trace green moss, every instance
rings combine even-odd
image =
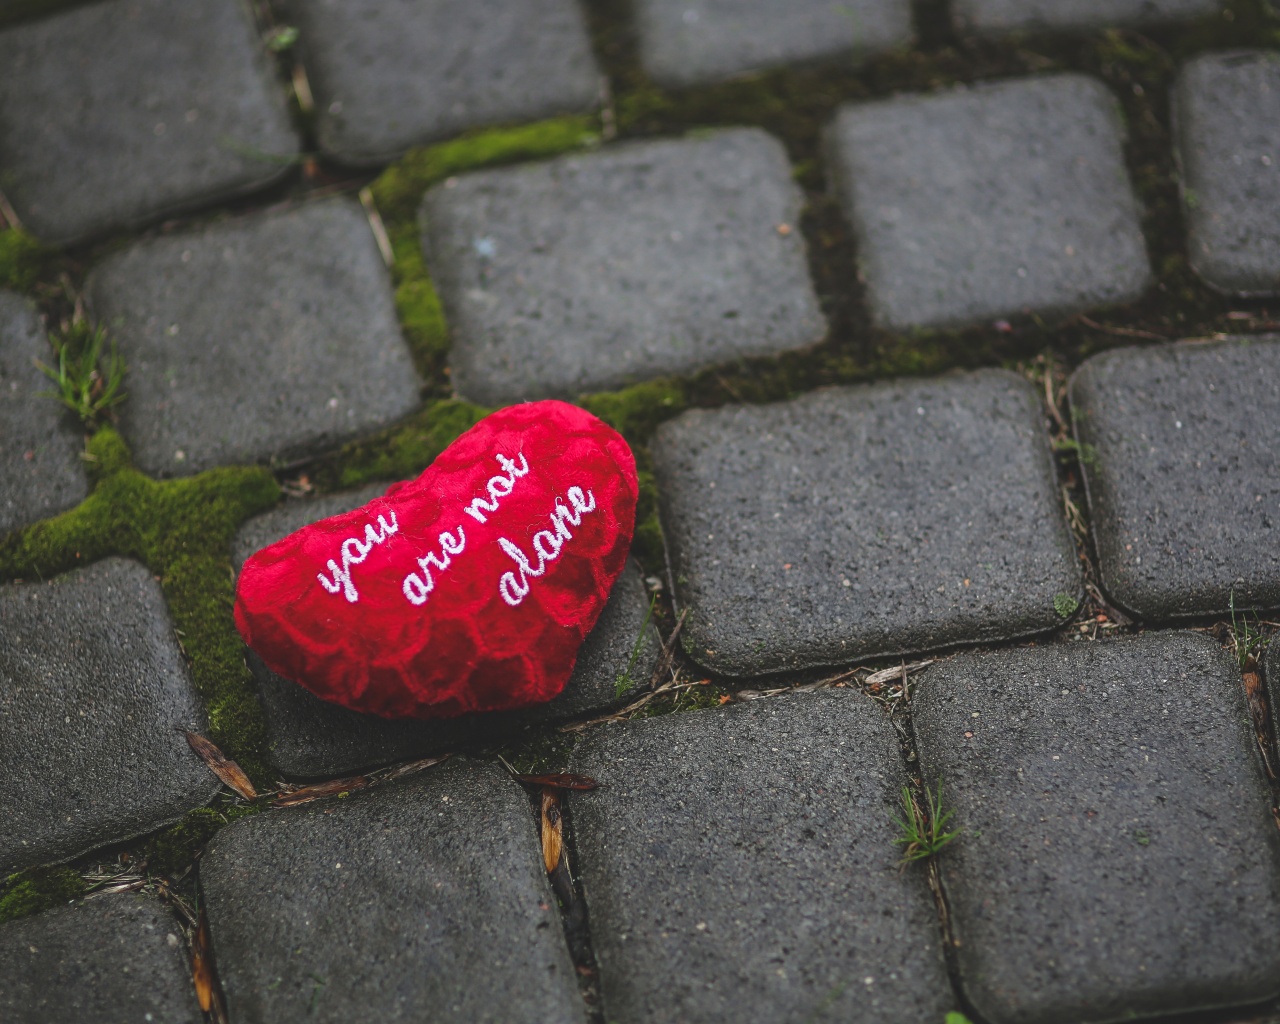
[[[71,902],[84,894],[86,887],[85,883],[78,873],[66,867],[41,867],[10,875],[0,885],[0,922],[27,916]]]
[[[609,424],[634,443],[646,441],[660,423],[682,412],[688,404],[683,385],[677,381],[660,379],[634,385],[618,391],[587,394],[580,399],[579,404]]]
[[[191,863],[195,856],[221,828],[235,820],[258,812],[256,806],[240,805],[220,809],[200,808],[188,812],[181,821],[152,838],[145,847],[144,855],[148,872],[152,874],[169,875],[179,874]]]
[[[46,248],[29,235],[16,229],[10,228],[0,232],[0,287],[27,294],[31,293],[39,279],[47,273],[55,258],[53,251]]]
[[[253,777],[266,780],[265,743],[261,712],[232,617],[233,594],[230,546],[240,524],[248,517],[270,508],[279,499],[278,487],[268,471],[258,468],[221,468],[179,480],[153,481],[132,467],[123,440],[109,427],[91,437],[85,454],[95,486],[88,498],[74,509],[0,539],[0,579],[41,579],[114,554],[140,559],[158,576],[189,662],[194,683],[206,704],[211,737]]]

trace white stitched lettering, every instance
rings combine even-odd
[[[521,452],[519,466],[512,460],[501,454],[496,456],[498,462],[508,475],[497,474],[490,478],[486,485],[489,498],[475,497],[463,511],[482,524],[487,521],[486,513],[496,512],[498,508],[498,499],[507,496],[512,492],[516,480],[530,472],[526,457]]]
[[[499,593],[509,606],[518,606],[529,592],[531,585],[529,578],[544,575],[548,563],[557,559],[565,543],[572,539],[573,535],[568,526],[580,526],[582,515],[595,510],[596,502],[593,493],[575,486],[567,489],[566,493],[572,510],[557,496],[550,519],[555,531],[539,530],[533,537],[532,546],[538,558],[537,566],[516,544],[503,536],[498,539],[499,546],[518,565],[518,573],[509,571],[502,575],[499,582]]]
[[[335,595],[341,592],[349,603],[357,603],[359,596],[352,579],[351,566],[362,563],[369,555],[374,546],[381,544],[398,531],[398,524],[394,511],[390,511],[390,525],[382,514],[377,517],[377,530],[373,524],[366,524],[364,532],[365,542],[356,537],[347,538],[340,547],[342,562],[341,566],[333,559],[328,560],[326,568],[334,575],[331,581],[322,573],[317,575],[317,579],[327,592]]]

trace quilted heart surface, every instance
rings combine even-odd
[[[359,711],[390,717],[445,718],[468,712],[512,709],[550,700],[560,692],[572,673],[579,647],[601,612],[627,558],[634,528],[638,486],[634,457],[622,436],[588,412],[559,401],[543,401],[508,407],[485,418],[452,443],[417,479],[394,485],[362,508],[309,525],[256,553],[244,565],[237,586],[235,620],[244,640],[272,670],[326,699]]]

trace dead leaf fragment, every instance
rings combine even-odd
[[[361,789],[369,785],[369,779],[363,775],[348,778],[333,780],[296,788],[283,792],[272,801],[272,806],[277,807],[295,806],[323,798]]]
[[[545,867],[548,874],[552,874],[559,864],[563,853],[563,821],[561,817],[558,791],[552,787],[544,787],[541,796],[541,832]]]
[[[206,919],[202,910],[199,919],[199,923],[192,940],[191,951],[191,967],[194,985],[201,1010],[208,1013],[213,1003],[214,995],[213,977],[208,956],[208,941]]]
[[[599,784],[596,780],[583,775],[571,773],[552,773],[535,775],[517,774],[513,776],[517,781],[530,785],[582,791],[588,791],[598,788]]]
[[[903,665],[895,666],[877,671],[866,677],[863,684],[872,685],[881,684],[901,679],[906,675],[913,673],[933,663],[934,659],[930,659]]]
[[[190,731],[185,731],[185,736],[190,746],[220,780],[247,801],[257,798],[256,790],[247,776],[236,762],[226,757],[216,745],[206,738]]]

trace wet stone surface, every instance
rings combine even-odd
[[[146,833],[209,801],[219,784],[189,748],[178,728],[203,730],[204,718],[185,668],[158,584],[142,565],[114,557],[45,582],[0,586],[0,777],[6,781],[0,789],[0,875],[16,867],[72,857],[90,849]]]
[[[633,1022],[767,1020],[941,1021],[953,1004],[932,898],[921,870],[899,871],[892,812],[905,779],[895,731],[881,708],[858,692],[827,690],[621,724],[587,733],[574,754],[574,768],[601,781],[600,790],[571,795],[571,812],[607,1018]]]
[[[542,866],[535,821],[525,791],[496,765],[454,760],[418,775],[348,797],[243,819],[217,834],[201,862],[201,886],[214,951],[232,1020],[245,1024],[295,1020],[344,1022],[353,1020],[418,1021],[427,1013],[432,1021],[555,1024],[583,1021],[583,1008],[556,906]]]
[[[662,652],[656,630],[649,620],[650,599],[637,569],[632,565],[621,575],[599,620],[580,650],[574,672],[561,694],[545,705],[520,711],[473,715],[442,721],[390,720],[362,714],[325,701],[267,668],[251,651],[247,659],[259,687],[270,738],[272,763],[290,777],[326,776],[466,747],[491,745],[530,725],[561,721],[607,711],[625,701],[629,693],[648,684]],[[388,485],[378,484],[356,491],[311,500],[290,502],[245,524],[237,538],[233,554],[237,569],[256,551],[313,522],[357,508],[383,493]]]
[[[911,43],[911,4],[896,0],[857,0],[839,5],[826,0],[792,0],[783,6],[771,0],[734,0],[731,4],[712,0],[638,0],[634,5],[642,66],[653,80],[665,86],[686,86],[789,63],[803,63],[839,57],[856,59]]]
[[[299,40],[318,115],[317,129],[321,150],[342,162],[363,165],[383,164],[410,149],[483,125],[529,121],[556,114],[589,110],[599,99],[600,81],[581,10],[573,0],[434,0],[423,4],[398,0],[290,0],[289,16],[300,29]]]
[[[396,317],[390,280],[363,212],[353,200],[312,202],[283,212],[234,219],[194,233],[145,241],[109,258],[93,271],[86,288],[94,315],[111,328],[129,368],[120,425],[140,468],[154,475],[183,475],[223,464],[246,463],[313,452],[406,415],[417,405],[419,382]]]
[[[73,416],[53,399],[40,393],[52,389],[53,383],[33,365],[33,360],[56,362],[33,305],[14,293],[0,290],[0,534],[68,509],[84,499],[89,490],[80,454],[84,441]]]
[[[960,31],[987,34],[1002,33],[1016,30],[1032,32],[1051,30],[1065,31],[1094,29],[1117,25],[1141,25],[1208,17],[1219,13],[1225,5],[1221,0],[953,0],[952,7],[955,24]]]
[[[660,427],[652,447],[678,600],[689,609],[681,637],[690,656],[713,671],[748,676],[1035,633],[1060,624],[1053,602],[1058,593],[1078,597],[1081,586],[1074,547],[1063,518],[1039,400],[1030,383],[1006,371],[989,370],[967,375],[816,392],[785,404],[690,412]]]
[[[618,145],[596,153],[464,176],[428,191],[422,208],[424,243],[453,334],[452,375],[460,394],[488,405],[546,397],[567,397],[663,375],[685,373],[720,362],[801,348],[821,341],[827,330],[809,278],[799,221],[802,199],[781,143],[757,129],[739,129],[683,139]]]
[[[1280,340],[1274,335],[1210,345],[1178,345],[1116,350],[1090,359],[1073,376],[1070,389],[1077,439],[1087,447],[1082,464],[1103,586],[1112,599],[1130,611],[1151,619],[1226,613],[1234,589],[1236,607],[1280,607]]]
[[[1205,634],[1171,633],[958,656],[927,671],[912,702],[921,769],[928,784],[942,786],[964,835],[941,856],[941,873],[949,903],[961,981],[969,1000],[989,1024],[1072,1024],[1081,1020],[1115,1020],[1260,1001],[1280,991],[1280,842],[1239,676],[1230,656]]]
[[[1186,64],[1174,87],[1178,153],[1182,170],[1184,210],[1189,229],[1188,249],[1191,262],[1206,281],[1219,290],[1238,295],[1280,295],[1280,150],[1272,126],[1280,122],[1280,55],[1264,50],[1205,55]]]
[[[186,209],[266,186],[286,174],[299,146],[286,114],[283,91],[268,66],[247,8],[237,0],[204,0],[177,4],[160,0],[107,0],[0,31],[0,187],[30,231],[47,243],[66,244],[122,227],[134,227]]]
[[[185,947],[172,912],[153,896],[123,893],[97,897],[75,906],[56,909],[37,916],[0,925],[0,1018],[8,1024],[53,1024],[58,1021],[79,1024],[113,1024],[152,1021],[168,1024],[199,1024],[205,1019],[197,1004]]]
[[[873,319],[889,328],[954,326],[1023,313],[1058,315],[1137,298],[1151,279],[1136,203],[1122,155],[1123,129],[1116,100],[1101,82],[1082,75],[1065,74],[982,85],[932,95],[910,96],[842,107],[828,135],[828,147],[846,215],[854,228]]]

